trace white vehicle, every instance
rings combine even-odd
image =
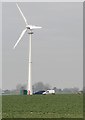
[[[55,94],[55,90],[48,90],[44,92],[43,91],[43,95],[50,94]]]

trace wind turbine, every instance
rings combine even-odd
[[[13,48],[14,50],[15,48],[20,41],[23,36],[27,30],[29,30],[28,35],[29,33],[29,59],[28,72],[28,80],[27,89],[28,93],[27,91],[28,95],[32,95],[32,82],[31,75],[32,77],[31,72],[32,61],[31,56],[31,40],[34,28],[35,29],[39,29],[43,27],[32,25],[30,25],[28,24],[26,19],[18,4],[16,2],[17,7],[23,18],[26,25],[26,27],[22,32],[19,38]]]

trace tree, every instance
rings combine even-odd
[[[19,85],[16,86],[16,90],[26,90],[26,85],[17,84]]]
[[[49,84],[44,85],[42,82],[38,82],[34,84],[33,87],[33,91],[35,92],[43,90],[45,91],[49,89],[50,89],[50,88]]]

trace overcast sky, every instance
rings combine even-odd
[[[43,3],[45,2],[39,3],[32,3],[26,2],[28,3],[19,3],[19,5],[24,14],[27,19],[29,24],[32,24],[42,26],[43,28],[39,30],[34,31],[34,33],[32,37],[32,82],[33,84],[40,81],[46,84],[47,83],[51,85],[52,87],[55,86],[58,88],[73,87],[79,87],[81,90],[83,86],[83,3],[67,3],[63,2],[59,3],[55,2],[56,3]],[[16,85],[21,83],[22,84],[27,84],[28,74],[28,53],[29,39],[29,35],[26,33],[23,37],[21,41],[18,45],[14,51],[13,48],[14,45],[18,39],[23,29],[25,29],[25,24],[23,19],[17,8],[15,3],[3,3],[2,6],[2,19],[3,25],[2,23],[3,49],[3,89],[12,89],[16,88]]]

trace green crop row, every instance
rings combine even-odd
[[[3,115],[2,113],[3,118],[83,118],[83,96],[81,93],[80,95],[76,94],[58,94],[56,95],[36,95],[28,96],[21,95],[17,96],[19,95],[14,96],[16,95],[4,96],[2,98],[2,111]]]

